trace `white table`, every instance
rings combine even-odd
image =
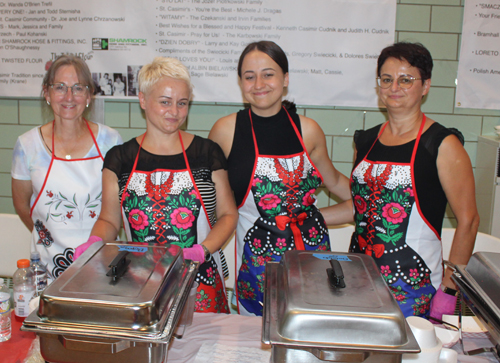
[[[251,317],[232,314],[194,313],[193,322],[191,326],[187,327],[182,339],[174,339],[170,345],[167,358],[168,363],[194,363],[196,355],[204,343],[212,345],[218,344],[226,346],[250,348],[259,349],[265,351],[270,351],[270,346],[261,343],[262,317]]]
[[[195,363],[197,354],[203,344],[213,345],[218,344],[226,346],[252,348],[264,351],[269,351],[271,347],[261,343],[262,322],[262,318],[258,317],[250,317],[232,314],[228,315],[224,314],[200,313],[194,313],[193,324],[187,328],[182,339],[174,339],[169,348],[169,352],[167,358],[168,363]],[[458,362],[462,363],[477,362],[498,362],[491,353],[485,353],[474,356],[463,356],[460,345],[457,344],[452,348],[459,353]],[[487,338],[476,339],[466,338],[465,343],[467,350],[494,345]]]

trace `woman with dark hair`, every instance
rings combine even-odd
[[[463,138],[459,130],[446,128],[427,117],[421,110],[422,98],[429,92],[433,62],[429,51],[423,45],[401,42],[385,48],[379,56],[377,69],[380,100],[387,109],[388,122],[364,131],[356,131],[354,138],[356,154],[354,167],[351,178],[351,187],[353,199],[355,228],[350,247],[351,251],[371,255],[375,260],[405,316],[415,315],[424,316],[430,315],[439,319],[444,314],[453,314],[456,302],[456,292],[449,268],[443,276],[441,232],[445,209],[448,201],[457,220],[457,226],[449,260],[456,264],[467,264],[473,249],[479,221],[475,200],[473,172],[469,158],[463,146]],[[352,203],[345,203],[337,208],[353,211]],[[325,217],[329,223],[341,222],[332,215]]]
[[[228,159],[229,180],[239,207],[239,219],[236,233],[238,277],[236,287],[239,313],[262,315],[263,288],[265,263],[269,261],[279,261],[284,252],[295,249],[304,250],[331,250],[327,226],[320,212],[316,207],[315,191],[324,183],[329,190],[344,200],[350,198],[348,179],[336,170],[329,159],[324,133],[314,120],[296,113],[295,104],[281,100],[289,82],[288,61],[282,49],[273,42],[261,41],[249,44],[241,54],[238,65],[238,74],[243,95],[250,107],[222,118],[212,128],[209,138],[219,143]]]
[[[91,230],[100,213],[101,205],[101,173],[104,156],[110,148],[123,142],[118,132],[106,126],[87,121],[83,115],[92,100],[95,85],[88,67],[82,59],[71,55],[62,55],[51,64],[43,80],[42,87],[43,96],[54,115],[54,121],[28,131],[19,137],[14,148],[11,174],[12,178],[12,194],[15,209],[28,229],[33,232],[33,244],[32,248],[40,252],[42,262],[48,265],[48,271],[54,279],[72,263],[74,249],[88,238]]]

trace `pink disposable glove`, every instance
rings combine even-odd
[[[200,244],[196,244],[192,246],[194,247],[189,248],[185,248],[182,250],[183,252],[184,259],[188,259],[197,262],[203,263],[205,260],[205,253],[203,248]]]
[[[457,296],[450,295],[445,293],[439,288],[434,296],[431,301],[430,310],[430,317],[432,317],[441,320],[443,315],[453,315],[454,313],[457,301]],[[431,322],[436,323],[440,322],[434,321],[431,318]]]
[[[80,257],[90,246],[96,242],[101,241],[103,240],[99,237],[95,236],[90,236],[87,242],[86,242],[82,244],[76,248],[73,257],[73,261],[76,261],[78,257]]]

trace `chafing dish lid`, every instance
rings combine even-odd
[[[164,246],[117,242],[104,243],[100,242],[93,245],[46,289],[41,296],[38,314],[42,322],[59,323],[65,325],[87,325],[93,328],[130,330],[157,333],[163,329],[166,316],[177,295],[183,293],[187,271],[180,247],[173,245]],[[125,254],[126,262],[125,271],[121,277],[115,278],[109,275],[110,264],[121,251]]]
[[[476,291],[482,295],[483,299],[486,295],[489,299],[490,307],[494,307],[499,317],[500,307],[500,253],[486,252],[478,252],[472,255],[465,269],[474,280],[475,283],[479,286],[482,291]]]
[[[397,303],[390,292],[373,259],[367,255],[303,251],[290,251],[285,254],[280,263],[268,263],[266,267],[266,285],[264,311],[263,341],[288,345],[299,345],[352,348],[369,346],[375,349],[389,349],[406,346],[410,351],[418,351],[418,346]],[[339,261],[343,272],[345,287],[331,287],[327,274],[332,259]]]

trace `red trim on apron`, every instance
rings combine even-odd
[[[52,121],[53,123],[52,139],[51,143],[52,147],[51,154],[51,161],[48,170],[41,188],[39,193],[32,206],[30,209],[30,216],[31,218],[34,209],[44,189],[48,179],[54,160],[58,160],[68,162],[75,161],[90,160],[98,158],[104,159],[101,153],[96,140],[90,127],[88,121],[84,119],[85,122],[90,133],[95,146],[99,156],[91,157],[87,158],[73,159],[64,159],[56,157],[54,151],[54,136],[55,120]]]
[[[195,182],[185,150],[183,141],[181,135],[180,131],[178,131],[179,136],[182,149],[182,151],[186,166],[186,169],[189,173],[192,182],[195,189],[197,193],[207,219],[210,229],[214,228],[211,224],[203,199]],[[133,167],[130,173],[129,177],[125,186],[124,190],[127,190],[132,176],[136,170],[141,149],[142,149],[142,144],[145,138],[146,134],[145,133],[139,145],[139,149],[136,156]],[[120,208],[123,209],[123,195],[120,202]],[[172,170],[168,169],[156,169],[160,170],[172,172]],[[180,172],[184,170],[175,170],[175,172]],[[125,229],[124,219],[122,222]]]

